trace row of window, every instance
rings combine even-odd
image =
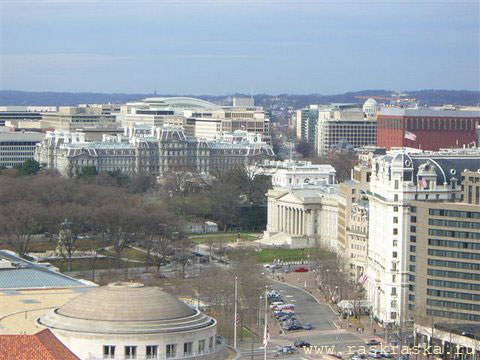
[[[450,301],[427,299],[427,305],[435,306],[440,307],[452,308],[464,310],[475,311],[480,311],[480,305],[463,303],[459,303]]]
[[[480,212],[462,211],[453,210],[435,209],[429,209],[429,215],[438,216],[454,217],[463,218],[469,218],[480,219]]]
[[[429,315],[435,317],[448,318],[462,320],[473,321],[480,322],[480,315],[472,314],[460,313],[448,311],[427,309],[427,315]]]
[[[158,345],[147,345],[145,349],[146,359],[159,359]],[[112,345],[103,345],[103,359],[115,359],[116,353],[116,346]],[[138,359],[137,346],[124,346],[124,359]],[[166,358],[176,358],[178,353],[177,344],[167,344],[165,350]],[[187,342],[183,344],[183,356],[190,356],[194,355],[193,346],[194,342]],[[203,354],[207,351],[206,344],[206,339],[198,340],[198,345],[196,354]],[[214,345],[214,338],[210,337],[208,340],[208,350],[212,352]]]
[[[459,221],[447,220],[433,219],[429,219],[429,225],[441,226],[450,227],[467,228],[480,229],[480,222],[473,222]]]
[[[474,294],[465,293],[450,291],[431,289],[427,289],[427,295],[439,297],[451,298],[458,299],[474,301],[480,301],[480,295]]]
[[[445,257],[446,257],[475,260],[480,260],[480,254],[455,251],[443,250],[432,249],[428,249],[428,255],[434,256]]]
[[[469,232],[461,231],[443,230],[437,229],[429,229],[428,232],[429,235],[441,236],[459,238],[476,239],[480,239],[480,233]]]
[[[471,270],[475,270],[480,271],[480,264],[478,263],[459,262],[455,261],[448,261],[442,260],[428,259],[428,265],[435,266],[453,268],[457,268]]]
[[[480,280],[480,273],[468,273],[460,272],[448,271],[440,270],[428,269],[428,275],[436,276],[441,277],[455,278],[469,280]]]
[[[444,240],[434,239],[428,239],[428,244],[432,246],[450,247],[454,248],[469,249],[480,250],[480,243],[476,243],[459,241]]]
[[[433,286],[450,288],[465,289],[465,290],[480,291],[480,284],[473,284],[454,281],[441,280],[427,279],[427,284]]]
[[[0,141],[0,146],[27,146],[29,145],[34,146],[39,142],[37,141]]]

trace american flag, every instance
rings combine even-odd
[[[267,346],[270,339],[269,327],[268,324],[265,324],[264,333],[263,345],[266,347]]]
[[[420,178],[418,184],[420,187],[425,188],[428,186],[427,182],[425,178]]]
[[[414,141],[416,140],[416,136],[415,134],[408,131],[405,131],[405,133],[404,137],[407,139]]]
[[[358,280],[361,285],[364,285],[368,278],[367,274],[363,273],[362,274],[359,278]]]

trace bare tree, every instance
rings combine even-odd
[[[25,201],[13,202],[1,207],[0,223],[4,233],[7,237],[7,244],[13,247],[20,256],[25,257],[30,251],[31,240],[33,235],[38,233],[41,229],[41,220],[42,210],[37,204]]]

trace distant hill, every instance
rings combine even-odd
[[[39,92],[0,90],[0,105],[75,105],[87,103],[124,103],[154,96],[153,94],[130,94],[80,93],[58,92]],[[275,108],[291,106],[295,108],[301,108],[309,104],[350,103],[364,101],[356,96],[379,96],[388,97],[395,92],[387,90],[364,90],[333,95],[313,94],[299,95],[283,94],[278,95],[258,94],[254,95],[256,104],[269,108]],[[460,105],[478,105],[480,101],[480,91],[454,90],[418,90],[404,92],[410,96],[417,99],[419,105],[424,106],[449,104]],[[196,95],[181,95],[199,98],[220,104],[229,104],[232,96],[250,96],[243,94],[233,94],[224,96]],[[173,94],[157,95],[158,97],[177,96]]]

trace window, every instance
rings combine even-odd
[[[393,228],[393,235],[398,235],[398,229],[397,228]]]
[[[416,207],[415,206],[411,206],[411,211],[412,213],[416,213]]]
[[[395,284],[396,280],[396,275],[392,275],[392,282],[394,282]]]
[[[393,217],[393,222],[394,224],[398,224],[398,217]]]
[[[412,252],[416,252],[416,246],[412,245],[410,245],[410,251]]]
[[[136,359],[137,357],[137,347],[135,346],[125,346],[125,359]]]
[[[391,291],[391,295],[396,295],[397,293],[396,288],[394,287],[392,287]]]
[[[198,352],[199,354],[203,354],[205,351],[205,345],[206,341],[204,340],[199,340],[198,345]]]
[[[166,356],[167,354],[167,359],[177,357],[177,344],[168,344],[167,347]]]
[[[394,201],[397,202],[398,202],[398,194],[395,194],[394,197]]]
[[[411,216],[411,221],[412,223],[416,223],[417,221],[417,217],[415,216]]]
[[[398,212],[398,206],[394,206],[393,210],[394,212]]]
[[[398,243],[398,240],[393,240],[393,247],[397,247]]]
[[[396,251],[392,253],[392,258],[397,258],[398,254]]]
[[[154,345],[149,345],[151,346],[146,346],[146,359],[157,359],[158,357],[158,346]]]
[[[193,342],[186,342],[188,343],[184,343],[184,356],[191,355],[192,355],[193,346]]]
[[[396,180],[394,182],[394,189],[397,190],[398,190],[399,186],[399,182],[400,181]]]
[[[412,243],[416,243],[416,236],[412,235],[410,236],[410,240]]]
[[[392,320],[394,320],[396,319],[396,314],[397,316],[396,312],[391,312],[390,316],[391,314],[390,318],[391,317]]]
[[[415,262],[416,260],[416,256],[412,255],[410,255],[410,260],[411,262]]]
[[[114,359],[115,357],[115,346],[107,345],[105,346],[103,346],[103,358],[106,359]]]
[[[416,232],[416,226],[411,226],[410,229],[411,232]]]

